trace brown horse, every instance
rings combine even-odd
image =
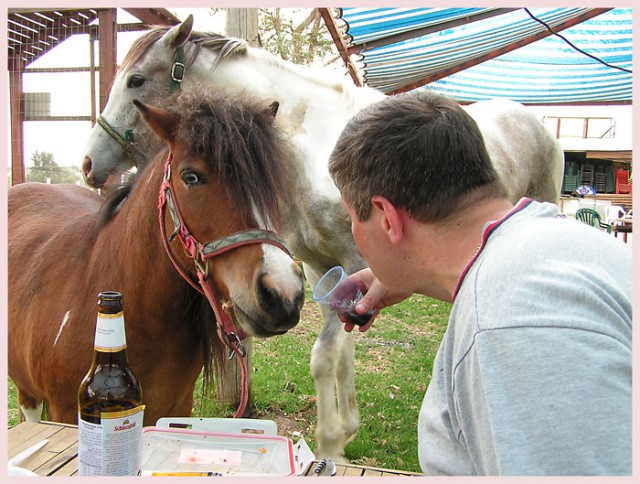
[[[289,149],[272,123],[278,106],[260,107],[245,100],[240,103],[198,92],[180,97],[176,113],[136,102],[136,106],[152,129],[167,143],[169,151],[140,172],[134,185],[107,202],[93,191],[80,187],[31,183],[14,186],[9,191],[9,375],[18,388],[21,408],[27,420],[38,420],[45,401],[52,421],[77,422],[77,389],[91,362],[96,316],[97,293],[106,289],[123,292],[129,361],[142,386],[146,405],[145,425],[154,424],[159,417],[191,415],[194,384],[204,366],[209,379],[217,357],[224,353],[216,332],[216,320],[223,340],[247,335],[265,337],[284,333],[298,323],[304,297],[301,271],[273,231],[280,225],[280,198],[285,194]],[[231,316],[237,327],[226,331]]]

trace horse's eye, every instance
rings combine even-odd
[[[127,83],[127,87],[130,88],[136,88],[140,87],[144,84],[145,80],[144,76],[138,75],[133,75],[128,78]]]
[[[181,173],[181,179],[186,186],[188,187],[192,187],[202,182],[198,174],[192,171],[188,170]]]

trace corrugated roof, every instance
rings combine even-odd
[[[439,91],[462,102],[470,102],[497,97],[503,97],[530,104],[632,102],[632,9],[546,8],[518,9],[471,8],[374,8],[341,8],[339,15],[346,23],[347,45],[352,52],[360,52],[366,84],[387,93],[399,92],[420,86]],[[562,36],[552,35],[549,29]]]

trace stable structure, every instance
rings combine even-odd
[[[23,124],[25,120],[41,120],[56,121],[55,117],[39,114],[31,108],[38,103],[47,102],[46,98],[42,99],[27,98],[23,90],[23,77],[29,66],[36,60],[70,37],[77,34],[89,34],[91,41],[97,41],[99,46],[97,65],[92,55],[90,67],[65,69],[67,71],[87,71],[91,73],[93,85],[97,73],[99,81],[98,107],[92,94],[90,101],[92,108],[90,118],[78,117],[78,120],[90,120],[94,122],[97,114],[105,105],[116,70],[116,42],[118,32],[143,30],[152,25],[175,25],[181,21],[164,8],[124,8],[128,13],[139,19],[141,23],[125,24],[117,24],[117,8],[52,9],[8,8],[8,64],[11,119],[11,172],[13,184],[25,182],[24,145],[24,128]],[[39,72],[56,72],[53,68]],[[28,72],[38,72],[35,68]]]

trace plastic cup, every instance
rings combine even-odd
[[[362,299],[363,295],[361,290],[352,279],[346,273],[343,267],[339,266],[335,266],[326,272],[317,283],[312,294],[312,299],[317,302],[328,306],[335,312],[358,326],[362,326],[368,323],[374,313],[374,309],[364,314],[356,313],[355,308],[356,304]]]

